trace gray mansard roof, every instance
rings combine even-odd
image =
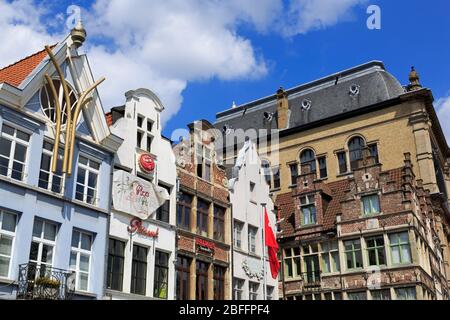
[[[306,126],[350,112],[401,96],[405,91],[397,79],[386,71],[383,62],[374,61],[326,77],[312,82],[295,87],[286,91],[288,95],[290,112],[288,129]],[[221,130],[226,126],[232,129],[277,129],[276,115],[277,109],[277,101],[276,94],[235,108],[217,113],[215,127]],[[265,121],[264,112],[272,113],[274,116],[272,121]],[[357,88],[359,93],[351,94],[351,87]]]

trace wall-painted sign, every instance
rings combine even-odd
[[[127,229],[129,233],[133,235],[137,233],[145,237],[157,239],[159,236],[159,227],[156,231],[152,231],[148,229],[147,229],[143,226],[143,222],[141,219],[137,218],[133,218],[130,222],[130,224]]]
[[[201,239],[197,238],[196,241],[197,252],[198,250],[199,252],[213,255],[215,251],[215,243],[211,242]]]
[[[153,173],[155,169],[155,162],[153,158],[148,154],[141,154],[139,158],[139,165],[142,171],[149,174]]]
[[[113,192],[113,203],[114,209],[124,212],[137,217],[143,220],[147,220],[157,209],[165,203],[170,197],[166,189],[157,186],[147,181],[123,171],[119,170],[114,173]]]

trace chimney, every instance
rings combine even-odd
[[[284,129],[288,128],[289,122],[289,112],[290,114],[289,106],[288,95],[286,91],[281,87],[280,88],[277,92],[277,111],[278,129]]]

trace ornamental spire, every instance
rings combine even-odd
[[[422,86],[420,83],[420,77],[418,73],[416,71],[414,66],[412,66],[411,69],[409,76],[409,79],[410,83],[407,87],[408,92],[409,91],[413,91],[418,90],[422,88]]]

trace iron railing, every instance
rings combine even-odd
[[[45,265],[40,265],[33,263],[19,265],[19,273],[17,297],[18,300],[68,300],[72,299],[75,291],[75,281],[76,277],[74,272],[50,267]]]

